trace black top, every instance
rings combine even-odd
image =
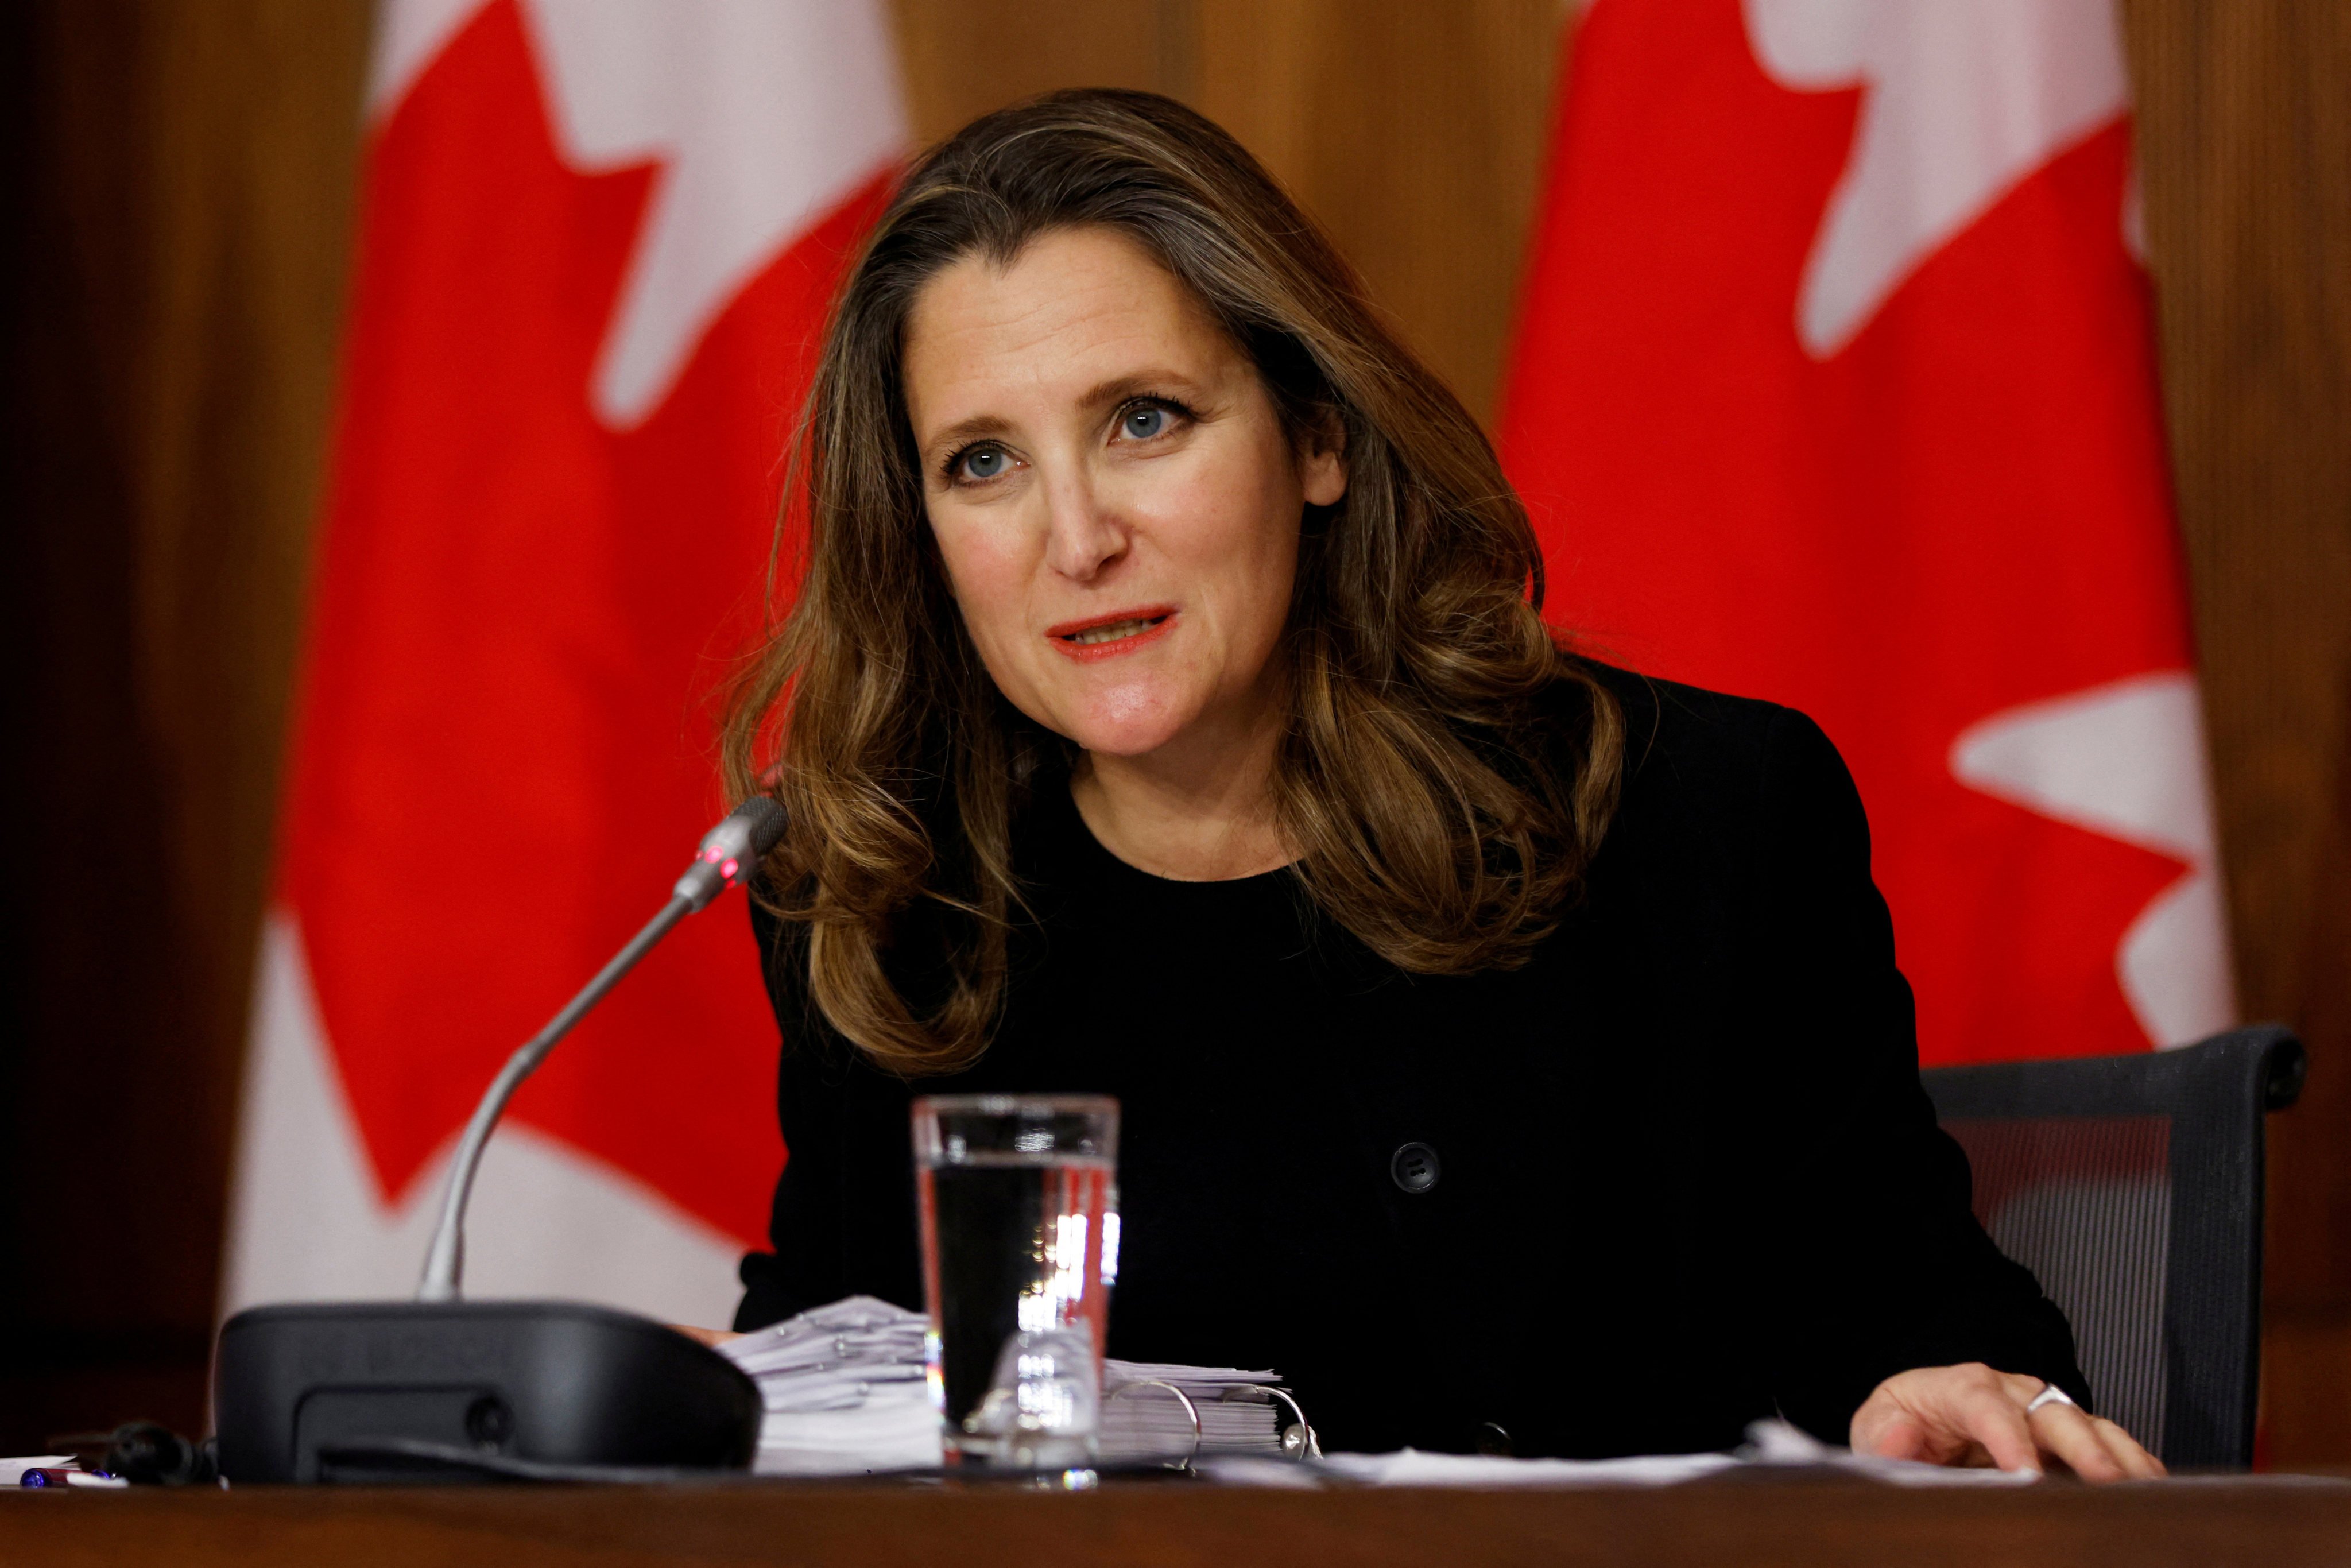
[[[1773,1410],[1836,1442],[1876,1383],[1900,1369],[1974,1360],[2056,1380],[2086,1402],[2064,1317],[1970,1218],[1966,1159],[1938,1126],[1917,1078],[1913,1018],[1854,783],[1827,737],[1801,713],[1593,667],[1624,704],[1629,734],[1624,799],[1579,901],[1526,967],[1456,978],[1405,976],[1312,911],[1288,871],[1205,884],[1159,879],[1116,860],[1086,831],[1063,786],[1047,789],[1016,825],[1015,852],[1038,916],[1016,927],[1007,1015],[994,1045],[967,1071],[908,1083],[872,1067],[806,1007],[799,929],[754,915],[785,1041],[778,1101],[789,1158],[774,1199],[773,1252],[746,1259],[742,1328],[858,1291],[922,1307],[907,1107],[923,1092],[1099,1092],[1122,1103],[1122,1258],[1108,1348],[1129,1359],[1279,1369],[1332,1449],[1469,1449],[1490,1420],[1525,1454],[1593,1456],[1727,1448]]]

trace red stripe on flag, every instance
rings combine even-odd
[[[1807,257],[1853,144],[1861,91],[1794,92],[1768,78],[1750,48],[1738,0],[1600,0],[1577,38],[1501,428],[1504,460],[1532,509],[1546,550],[1550,617],[1584,635],[1594,652],[1660,675],[1789,703],[1814,715],[1846,755],[1873,814],[1876,874],[1892,904],[1928,1061],[2126,1051],[2147,1045],[2116,980],[2123,932],[2182,868],[2170,857],[2039,815],[1961,785],[1949,765],[1952,742],[1971,725],[2019,705],[2190,663],[2182,570],[2167,488],[2146,277],[2121,243],[2128,125],[2112,122],[2031,173],[1906,277],[1847,348],[1817,361],[1799,342],[1794,311]]]
[[[455,1130],[497,1065],[653,912],[720,803],[714,776],[712,690],[757,616],[787,438],[832,284],[886,188],[879,173],[751,281],[711,328],[672,392],[640,428],[614,432],[590,413],[590,376],[658,169],[580,175],[558,158],[528,40],[511,0],[488,5],[422,75],[372,141],[341,403],[297,737],[282,880],[306,938],[323,1019],[383,1192],[398,1195]],[[754,1241],[781,1155],[773,1112],[774,1030],[738,902],[684,925],[520,1095],[516,1114],[630,1173],[721,1230]]]

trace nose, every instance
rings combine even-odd
[[[1076,582],[1092,581],[1128,549],[1128,529],[1095,489],[1090,476],[1081,471],[1063,476],[1047,486],[1047,561],[1054,571]]]

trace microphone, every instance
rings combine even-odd
[[[756,1448],[763,1406],[753,1381],[723,1355],[655,1322],[611,1309],[565,1301],[468,1302],[461,1299],[465,1215],[484,1149],[513,1094],[588,1012],[676,925],[748,877],[782,837],[788,818],[771,799],[753,797],[706,833],[664,907],[538,1033],[512,1054],[475,1108],[455,1157],[422,1279],[414,1301],[282,1303],[246,1308],[222,1325],[215,1361],[214,1398],[220,1475],[234,1482],[396,1481],[503,1479],[636,1479],[747,1467]]]
[[[743,881],[781,838],[788,819],[780,807],[768,797],[756,796],[745,801],[703,837],[693,863],[674,884],[671,900],[538,1033],[514,1052],[484,1095],[467,1124],[453,1163],[441,1213],[416,1295],[418,1301],[451,1301],[460,1299],[463,1264],[463,1226],[475,1176],[487,1143],[514,1092],[542,1064],[555,1047],[685,915],[704,909],[721,893]]]

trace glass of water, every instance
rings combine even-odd
[[[928,1378],[949,1458],[1037,1468],[1081,1466],[1098,1452],[1101,1367],[1119,1242],[1114,1181],[1119,1106],[1108,1096],[953,1095],[916,1099],[913,1123],[929,1327],[925,1340]]]

